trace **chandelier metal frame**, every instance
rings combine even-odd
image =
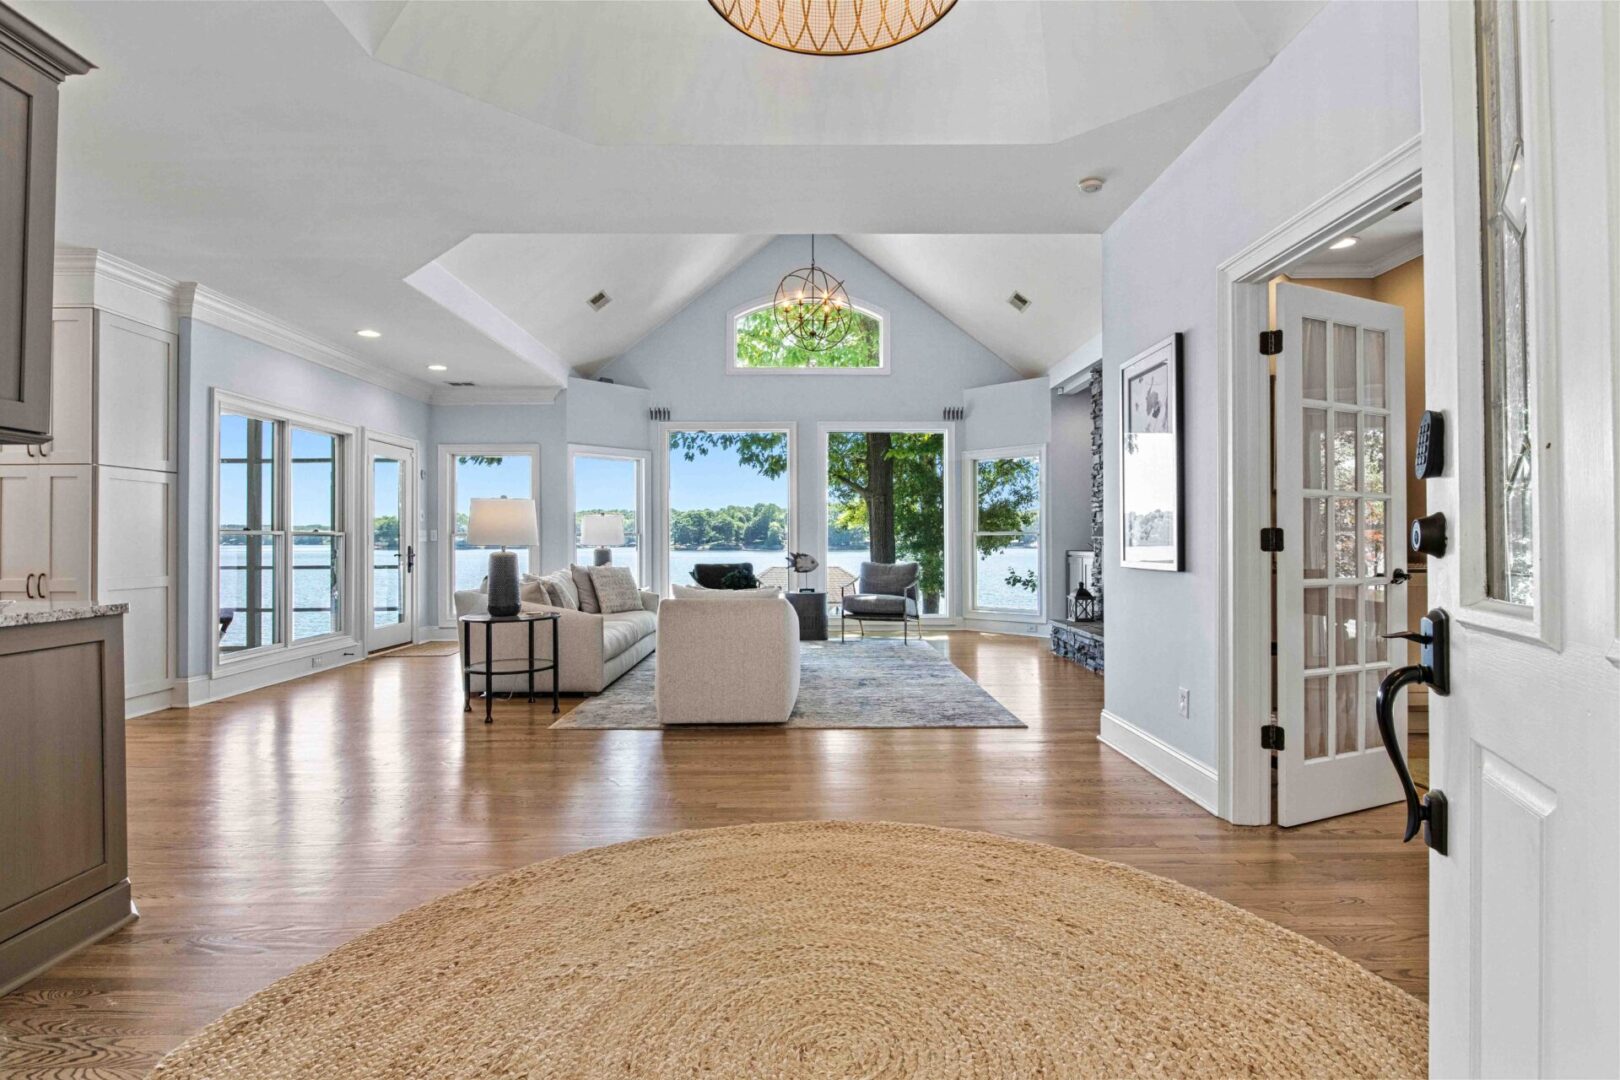
[[[777,49],[806,55],[827,56],[858,55],[880,51],[911,40],[932,27],[954,8],[957,0],[709,0],[712,8],[734,28],[754,40]]]
[[[781,279],[771,306],[779,332],[785,337],[790,337],[795,345],[810,352],[819,353],[835,348],[847,338],[854,325],[854,310],[843,283],[818,266],[815,259],[815,235],[811,235],[811,264],[791,271]]]

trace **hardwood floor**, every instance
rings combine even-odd
[[[1403,812],[1394,806],[1289,830],[1228,827],[1096,740],[1102,680],[1050,654],[1041,640],[962,632],[934,636],[934,643],[1030,727],[1026,730],[785,731],[770,729],[551,732],[549,704],[500,701],[491,727],[462,710],[454,657],[384,657],[190,711],[172,710],[129,723],[128,764],[131,878],[142,919],[0,1001],[0,1077],[139,1077],[169,1048],[249,994],[394,914],[487,875],[574,850],[680,829],[759,821],[836,818],[916,822],[984,830],[1067,847],[1183,881],[1313,938],[1423,998],[1427,989],[1426,848],[1399,843]]]

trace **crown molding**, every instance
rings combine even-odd
[[[82,75],[94,69],[95,65],[19,13],[0,3],[0,46],[16,55],[58,83],[73,75]]]
[[[1422,255],[1423,251],[1423,241],[1420,235],[1378,259],[1361,263],[1337,264],[1313,264],[1308,261],[1295,268],[1283,271],[1291,278],[1300,279],[1328,279],[1339,278],[1350,279],[1375,278]]]
[[[442,387],[434,390],[430,402],[436,406],[484,405],[545,405],[553,403],[562,391],[563,387]]]
[[[55,248],[53,283],[53,307],[96,307],[169,332],[177,330],[177,282],[99,249],[65,246]]]
[[[347,375],[424,402],[432,401],[435,389],[427,382],[381,368],[310,335],[283,320],[193,282],[182,282],[177,291],[177,315],[214,326]]]

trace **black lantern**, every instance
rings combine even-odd
[[[1096,597],[1082,584],[1077,586],[1073,594],[1069,599],[1069,617],[1071,621],[1080,622],[1092,622],[1098,620]]]

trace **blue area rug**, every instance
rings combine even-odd
[[[781,727],[823,729],[940,728],[1024,728],[1023,724],[929,644],[871,641],[807,642],[802,644],[800,692],[791,718]],[[659,729],[654,696],[657,653],[653,654],[599,695],[588,699],[551,726],[557,729]]]

